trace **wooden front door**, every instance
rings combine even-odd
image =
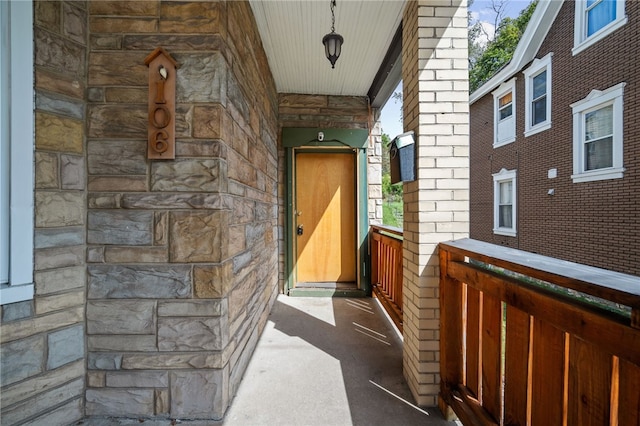
[[[293,225],[294,229],[297,279],[295,284],[334,283],[356,283],[356,220],[355,189],[355,156],[352,152],[346,153],[309,153],[299,152],[295,158],[295,192]]]

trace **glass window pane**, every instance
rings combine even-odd
[[[533,77],[533,99],[536,99],[546,94],[546,70]]]
[[[510,104],[512,101],[512,94],[510,91],[509,93],[505,95],[499,99],[499,107],[501,108],[508,104]]]
[[[511,116],[512,114],[512,105],[508,105],[500,110],[500,118],[498,119],[502,120]]]
[[[546,119],[546,96],[534,102],[533,101],[532,116],[532,126],[544,122]]]
[[[500,192],[500,196],[499,203],[500,205],[507,204],[511,204],[512,202],[512,192],[513,182],[511,181],[505,181],[507,182],[502,182],[499,184]]]
[[[513,228],[512,213],[512,205],[499,206],[499,227],[506,228]]]
[[[585,170],[594,170],[613,166],[613,137],[609,137],[592,142],[585,143]]]
[[[592,0],[587,3],[587,36],[591,36],[611,22],[616,19],[616,0],[603,0],[596,4],[595,1]],[[591,9],[588,8],[593,5]]]
[[[588,141],[601,138],[607,136],[612,135],[613,131],[613,105],[610,105],[598,110],[585,114],[585,140]]]
[[[10,215],[10,178],[11,174],[10,167],[10,141],[11,133],[9,125],[10,121],[9,104],[10,74],[9,76],[10,60],[9,50],[5,47],[10,45],[9,32],[4,29],[9,27],[9,2],[1,1],[0,6],[0,40],[1,47],[0,52],[0,101],[2,105],[0,109],[0,228],[0,284],[5,284],[9,282],[9,239],[10,225],[9,221]]]

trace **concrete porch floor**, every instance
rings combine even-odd
[[[180,421],[185,425],[265,426],[276,425],[290,426],[333,425],[456,425],[444,420],[437,408],[421,408],[413,405],[413,399],[402,375],[402,343],[393,326],[376,300],[371,298],[327,298],[291,297],[279,295],[235,397],[222,422]],[[129,424],[121,421],[91,419],[83,423],[92,425]],[[168,421],[146,420],[141,422],[136,420],[130,424],[155,425],[168,425]]]
[[[225,418],[224,424],[229,426],[254,425],[453,425],[443,420],[437,408],[422,409],[412,405],[412,397],[402,375],[402,343],[392,324],[385,316],[377,301],[371,298],[321,298],[289,297],[281,295],[277,300],[237,394]]]

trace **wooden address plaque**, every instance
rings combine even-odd
[[[148,140],[147,159],[175,159],[175,104],[176,72],[178,64],[162,47],[158,47],[145,58],[145,64],[149,67],[148,74],[149,93],[148,104]]]

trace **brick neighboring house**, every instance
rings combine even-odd
[[[470,148],[470,237],[476,239],[634,275],[640,275],[640,77],[636,52],[640,47],[640,1],[595,2],[593,8],[585,0],[570,2],[541,0],[509,64],[470,96],[471,133]]]

